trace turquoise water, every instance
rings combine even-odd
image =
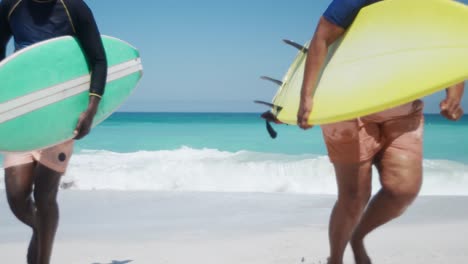
[[[259,118],[259,114],[223,113],[116,113],[94,129],[90,135],[84,139],[76,142],[75,151],[66,174],[62,180],[77,190],[163,191],[252,192],[277,192],[319,194],[336,194],[336,185],[333,167],[326,156],[326,150],[319,127],[304,132],[295,126],[277,125],[278,138],[274,140],[267,134],[264,121]],[[456,123],[447,121],[436,115],[426,115],[426,123],[424,169],[424,183],[421,194],[426,195],[468,195],[468,138],[468,120],[463,120]],[[378,177],[373,177],[373,190],[379,190]],[[3,180],[0,174],[0,189]]]
[[[213,149],[230,152],[245,151],[299,155],[303,154],[326,155],[326,150],[322,138],[320,128],[316,127],[308,131],[302,131],[298,127],[282,125],[274,126],[279,135],[277,139],[273,140],[267,134],[264,121],[255,113],[116,113],[92,131],[91,135],[76,144],[76,151],[86,150],[105,150],[123,153],[142,151],[175,150],[184,147],[195,149]],[[438,115],[426,115],[425,138],[424,151],[426,159],[442,159],[456,161],[468,164],[468,117],[457,122],[451,122]]]

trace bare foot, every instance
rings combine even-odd
[[[367,253],[364,245],[363,240],[358,240],[352,239],[350,242],[354,255],[355,263],[358,264],[372,264],[371,260]]]

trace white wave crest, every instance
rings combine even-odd
[[[300,155],[288,155],[242,151],[233,153],[210,149],[193,149],[184,147],[176,150],[144,151],[129,153],[117,153],[106,151],[83,151],[73,156],[69,169],[62,182],[62,187],[81,190],[160,191],[245,192],[278,192],[316,194],[336,194],[336,185],[333,167],[326,156]],[[468,195],[468,166],[457,162],[438,160],[424,160],[424,184],[421,194],[426,195]],[[377,174],[374,170],[373,191],[380,189]],[[1,175],[0,182],[4,181]]]

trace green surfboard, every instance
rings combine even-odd
[[[44,148],[71,139],[80,114],[86,110],[89,101],[90,69],[84,54],[78,42],[75,38],[68,36],[53,39],[38,43],[13,54],[0,63],[0,152],[21,152]],[[95,126],[104,120],[118,108],[134,90],[142,76],[143,70],[138,50],[122,40],[106,36],[102,38],[108,62],[108,71],[106,88],[93,124]]]

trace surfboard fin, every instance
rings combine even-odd
[[[266,111],[268,112],[264,112],[261,116],[261,118],[265,119],[266,123],[266,127],[267,131],[272,139],[274,139],[276,138],[278,134],[277,133],[273,128],[270,123],[273,122],[278,124],[281,123],[273,114],[271,111]]]
[[[305,53],[309,52],[308,51],[308,48],[304,47],[304,46],[297,43],[291,40],[284,39],[283,42],[284,42],[289,45],[294,47],[300,51],[304,52]]]
[[[282,107],[268,102],[257,100],[255,100],[254,103],[255,103],[268,106],[274,109],[279,112],[280,111],[282,110]]]
[[[261,116],[261,118],[265,119],[266,121],[275,123],[276,124],[284,124],[279,120],[278,120],[276,116],[270,111],[266,111],[268,112],[264,112]]]
[[[277,133],[273,128],[270,123],[271,122],[266,121],[266,127],[267,131],[272,139],[276,139],[277,135]]]
[[[274,83],[280,86],[284,85],[283,84],[283,82],[279,80],[266,76],[261,76],[260,78],[263,80],[269,81]]]

